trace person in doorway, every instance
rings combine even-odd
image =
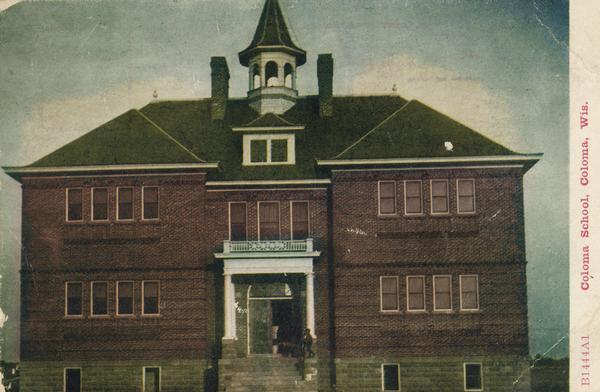
[[[303,357],[304,357],[308,356],[309,358],[314,356],[314,353],[312,351],[313,338],[311,332],[311,330],[307,328],[304,333],[301,344],[302,353]]]

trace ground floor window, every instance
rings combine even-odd
[[[465,391],[483,391],[482,365],[480,363],[464,363],[464,375]]]
[[[81,368],[65,368],[64,371],[64,392],[81,392]]]
[[[144,367],[143,370],[143,389],[142,387],[143,392],[160,392],[161,389],[160,384],[160,367]]]
[[[400,391],[400,379],[399,364],[382,364],[382,391]]]

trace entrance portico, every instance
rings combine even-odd
[[[320,252],[314,250],[312,238],[304,240],[235,241],[224,241],[222,253],[215,254],[216,258],[223,259],[224,295],[224,344],[231,344],[238,340],[239,329],[245,329],[237,325],[236,312],[249,311],[250,306],[240,310],[240,305],[236,299],[236,290],[235,279],[243,279],[247,282],[251,282],[253,278],[267,278],[276,279],[277,276],[288,277],[303,277],[302,287],[305,294],[305,308],[304,327],[309,329],[316,340],[315,327],[314,271],[313,267],[314,259],[319,256]],[[251,353],[249,342],[247,354]],[[247,337],[251,335],[250,331],[246,330]],[[250,299],[250,288],[246,299]],[[248,320],[248,329],[252,328]],[[284,298],[270,298],[275,300]],[[298,317],[299,321],[303,317]]]

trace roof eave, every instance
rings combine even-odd
[[[405,158],[371,159],[345,159],[317,160],[316,165],[327,168],[342,167],[387,167],[391,166],[414,167],[435,166],[443,167],[452,165],[463,166],[470,166],[474,165],[489,166],[497,165],[504,166],[512,166],[517,165],[522,167],[525,173],[535,165],[542,157],[544,153],[534,153],[530,154],[519,154],[505,155],[483,156],[443,157]]]
[[[20,167],[2,167],[3,171],[12,178],[18,181],[22,178],[28,176],[53,176],[99,174],[139,173],[154,173],[190,171],[199,172],[211,170],[216,170],[220,168],[219,162],[204,162],[200,163],[184,163],[150,164],[131,164],[109,165],[97,165],[75,166],[34,167],[30,166]]]

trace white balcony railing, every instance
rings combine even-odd
[[[313,252],[313,239],[307,239],[305,240],[273,240],[251,241],[224,241],[223,249],[223,253],[271,252]]]

